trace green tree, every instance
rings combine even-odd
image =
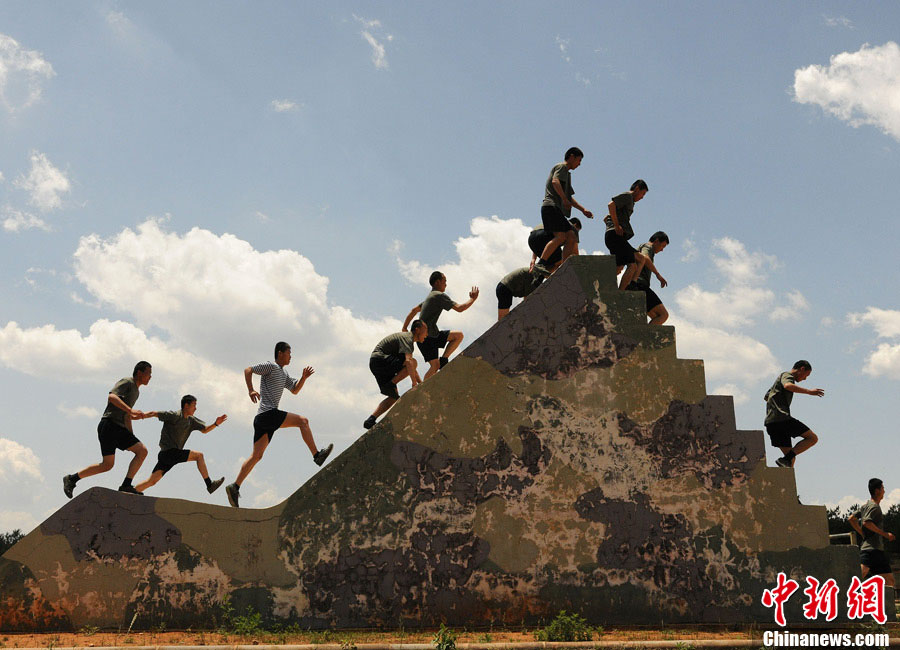
[[[0,533],[0,556],[4,553],[16,543],[24,536],[20,529],[14,529],[13,531],[6,533]]]

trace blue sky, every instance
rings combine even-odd
[[[22,2],[0,3],[0,290],[0,530],[33,527],[64,502],[59,477],[97,460],[96,422],[110,387],[142,357],[154,362],[154,377],[137,404],[143,410],[176,408],[183,391],[198,395],[200,418],[229,413],[228,424],[189,445],[206,453],[212,475],[232,477],[249,450],[252,407],[243,388],[242,367],[269,358],[274,340],[293,343],[295,376],[306,363],[318,369],[298,397],[285,396],[283,406],[308,416],[317,440],[344,449],[362,432],[360,424],[380,398],[366,366],[370,350],[425,295],[427,272],[441,267],[457,301],[476,283],[484,293],[471,311],[443,317],[471,341],[494,319],[493,286],[506,272],[529,261],[523,237],[538,218],[546,172],[574,144],[587,154],[572,179],[579,202],[596,212],[640,176],[651,188],[634,215],[638,239],[665,229],[673,244],[656,259],[670,286],[660,292],[676,326],[679,356],[706,359],[708,392],[734,394],[739,429],[761,429],[764,392],[777,373],[802,356],[814,364],[808,386],[826,388],[826,398],[796,397],[794,410],[821,438],[797,463],[797,480],[804,503],[849,503],[863,498],[868,477],[882,476],[893,502],[900,502],[894,462],[899,443],[891,405],[900,383],[900,304],[892,242],[898,241],[900,126],[900,8],[828,3],[574,3],[548,9],[546,3]],[[281,433],[243,491],[246,506],[270,506],[288,495],[315,470],[295,432]],[[208,500],[194,469],[176,468],[152,494]],[[139,478],[151,469],[160,426],[148,420],[134,427],[152,453]],[[595,220],[581,234],[585,252],[603,251],[602,226]],[[121,454],[114,472],[81,484],[117,486],[126,467]]]

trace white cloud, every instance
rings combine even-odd
[[[30,203],[44,212],[61,207],[61,194],[70,192],[71,186],[70,182],[64,173],[52,164],[45,154],[33,150],[31,154],[31,169],[27,177],[22,175],[15,181],[15,185],[31,194]]]
[[[0,364],[32,376],[58,379],[63,377],[70,381],[88,381],[111,385],[117,378],[130,375],[134,363],[141,359],[149,360],[154,365],[156,382],[165,382],[179,393],[198,391],[207,396],[217,404],[242,404],[245,391],[241,389],[242,378],[236,369],[226,369],[154,337],[148,337],[145,332],[129,323],[102,319],[92,324],[86,337],[75,329],[59,330],[53,325],[25,328],[11,320],[0,331]],[[33,353],[36,348],[44,351],[39,360]]]
[[[304,105],[293,101],[285,99],[276,99],[271,101],[270,106],[275,112],[298,112]]]
[[[4,34],[0,34],[0,102],[10,114],[28,107],[40,100],[43,81],[54,76],[54,71],[50,63],[44,60],[40,52],[24,49],[16,40]]]
[[[868,356],[863,367],[863,372],[871,376],[888,378],[900,380],[900,340],[900,311],[869,307],[864,313],[849,313],[847,319],[849,324],[854,327],[867,325],[874,329],[877,337],[881,339],[890,339],[893,341],[880,343]]]
[[[40,470],[40,460],[32,450],[15,441],[0,437],[0,481],[10,482],[22,479],[38,481],[44,481]]]
[[[864,313],[852,313],[848,314],[848,321],[851,326],[856,327],[863,325],[869,325],[875,330],[878,338],[900,338],[900,310],[890,310],[872,307],[869,307]]]
[[[886,377],[891,379],[900,380],[900,344],[881,343],[869,355],[863,368],[864,373],[877,377]]]
[[[386,69],[389,67],[386,55],[386,50],[385,43],[390,43],[393,39],[393,35],[389,34],[383,34],[382,26],[380,21],[376,19],[370,20],[353,14],[354,19],[360,23],[364,28],[360,33],[366,42],[368,42],[372,49],[372,61],[377,69]]]
[[[882,46],[871,46],[865,43],[857,52],[845,52],[832,56],[828,66],[812,65],[795,70],[794,91],[794,100],[800,103],[815,104],[853,126],[873,125],[900,141],[900,46],[891,40]]]
[[[38,229],[46,231],[51,231],[50,226],[42,219],[32,214],[17,210],[7,205],[3,211],[5,217],[2,223],[3,229],[8,232],[19,232],[32,229]]]
[[[253,216],[261,223],[267,223],[271,221],[271,217],[268,215],[260,211],[255,211]]]
[[[39,523],[29,512],[8,510],[0,510],[0,531],[7,532],[11,532],[17,529],[26,534],[30,532],[37,527]]]
[[[767,313],[774,320],[798,317],[802,312],[808,310],[809,306],[804,296],[797,290],[787,293],[786,304],[779,304],[775,292],[764,286],[770,271],[779,267],[776,257],[757,251],[748,251],[742,242],[729,237],[713,240],[710,254],[714,267],[725,283],[720,290],[712,291],[695,284],[689,285],[676,293],[675,300],[683,317],[704,326],[729,330],[748,326],[754,323],[757,317]],[[692,241],[688,251],[696,250]]]
[[[848,495],[843,497],[836,502],[828,502],[825,504],[828,508],[839,507],[842,513],[846,513],[849,508],[865,504],[871,498],[867,495],[863,496]],[[883,512],[887,512],[892,506],[900,504],[900,488],[895,488],[886,493],[880,504]]]
[[[732,285],[721,291],[708,291],[693,283],[676,293],[675,300],[684,316],[705,325],[730,329],[746,326],[752,323],[754,318],[762,313],[774,302],[775,295],[770,289],[759,287],[744,287],[739,291],[730,290]]]
[[[140,339],[145,329],[155,328],[167,333],[170,347],[177,341],[179,353],[214,362],[208,381],[233,384],[240,405],[248,404],[242,378],[225,380],[215,374],[239,372],[248,365],[271,357],[274,341],[285,340],[293,345],[295,364],[313,365],[318,372],[303,390],[303,395],[321,405],[316,412],[347,431],[347,417],[354,416],[378,395],[366,366],[371,349],[384,336],[401,328],[398,318],[365,319],[356,317],[347,307],[331,304],[327,297],[328,278],[318,274],[309,259],[294,250],[257,251],[247,242],[229,234],[220,235],[197,228],[183,234],[166,231],[158,220],[150,219],[133,231],[128,229],[106,240],[93,235],[82,238],[74,255],[75,276],[99,303],[133,315],[137,325],[130,335]],[[151,353],[162,354],[162,341],[159,346]],[[165,249],[165,257],[155,253]],[[233,408],[223,401],[220,406]]]
[[[101,415],[101,411],[95,408],[84,406],[71,407],[64,403],[62,403],[57,406],[57,410],[68,418],[71,419],[82,418],[99,419]]]
[[[835,322],[833,318],[828,316],[824,316],[820,322],[820,326],[824,328],[829,328],[834,326]]]
[[[473,307],[460,314],[449,312],[441,319],[453,324],[454,328],[481,332],[496,321],[496,303],[493,299],[495,286],[502,277],[516,268],[529,265],[531,255],[527,242],[530,228],[517,219],[505,220],[495,216],[489,218],[477,217],[471,220],[470,227],[471,235],[459,238],[453,243],[459,261],[441,264],[434,261],[403,260],[398,252],[398,266],[403,276],[422,288],[422,299],[430,288],[427,281],[431,271],[440,270],[448,277],[448,293],[458,304],[467,301],[469,289],[477,285],[482,292]]]
[[[778,366],[773,354],[766,345],[745,334],[729,332],[718,328],[700,326],[674,315],[668,323],[676,327],[678,357],[703,359],[707,380],[711,385],[720,385],[717,394],[721,394],[726,386],[738,392],[737,386],[746,387],[777,372]]]
[[[746,403],[749,399],[747,392],[733,383],[725,383],[710,390],[708,394],[715,395],[729,395],[733,397],[735,404],[741,404]]]
[[[699,249],[694,241],[690,238],[685,238],[682,243],[684,253],[680,260],[687,263],[695,261],[700,257]]]
[[[853,24],[851,20],[844,16],[833,16],[823,15],[823,20],[828,27],[842,27],[850,29],[853,29]]]
[[[775,307],[769,314],[770,321],[782,321],[800,318],[802,312],[808,311],[810,306],[805,297],[798,289],[787,293],[788,304]]]
[[[255,508],[266,508],[275,505],[281,501],[277,489],[273,487],[270,487],[254,497],[253,503]]]

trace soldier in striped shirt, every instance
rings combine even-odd
[[[308,378],[315,372],[309,365],[303,369],[300,381],[293,378],[283,369],[291,362],[291,348],[286,342],[278,342],[275,347],[275,362],[265,362],[245,368],[244,373],[250,399],[254,403],[259,402],[259,409],[254,421],[254,441],[252,454],[243,464],[235,481],[226,487],[227,496],[230,504],[237,508],[239,504],[239,487],[262,457],[276,430],[289,427],[298,427],[317,465],[321,466],[334,448],[332,443],[319,451],[315,444],[308,420],[300,415],[279,410],[278,406],[284,389],[289,389],[295,396],[300,391]],[[253,373],[261,376],[259,393],[254,389],[252,379]]]

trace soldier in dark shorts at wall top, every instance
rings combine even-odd
[[[594,216],[573,198],[574,191],[571,181],[571,171],[580,166],[584,154],[578,147],[570,147],[565,154],[564,161],[553,166],[545,184],[545,195],[541,209],[541,216],[544,229],[553,235],[552,239],[546,244],[534,268],[541,273],[548,276],[551,272],[551,256],[559,247],[563,246],[562,260],[574,253],[577,243],[573,227],[568,220],[573,206],[590,219]]]
[[[612,198],[608,205],[608,214],[604,219],[606,226],[605,243],[610,253],[616,257],[617,273],[621,272],[623,267],[627,267],[622,277],[619,289],[625,289],[638,275],[638,262],[646,262],[646,258],[635,250],[628,241],[635,235],[630,222],[634,209],[634,204],[642,199],[648,191],[647,183],[641,179],[637,179],[631,186],[630,190]]]
[[[543,276],[532,272],[528,267],[522,267],[507,274],[498,284],[496,288],[496,294],[498,301],[498,321],[507,315],[511,308],[514,297],[524,298],[531,294],[543,281]]]
[[[132,377],[127,377],[118,381],[109,393],[106,407],[97,429],[102,459],[100,463],[91,465],[80,471],[63,477],[64,493],[68,498],[72,498],[75,486],[80,479],[109,471],[114,467],[116,449],[128,451],[134,455],[129,465],[119,491],[136,494],[140,493],[132,486],[132,481],[147,455],[147,449],[134,435],[131,421],[145,418],[143,411],[132,409],[139,396],[139,387],[149,383],[152,373],[152,365],[146,361],[140,361],[135,365]]]
[[[296,427],[300,429],[302,437],[313,457],[315,464],[321,466],[325,461],[333,449],[333,443],[320,450],[316,446],[307,418],[277,409],[285,388],[295,395],[300,391],[308,378],[315,372],[309,365],[303,369],[300,380],[292,378],[283,368],[291,362],[291,347],[283,341],[276,344],[274,352],[275,362],[264,362],[245,368],[244,375],[250,399],[254,404],[259,402],[259,409],[253,423],[254,427],[253,449],[250,457],[243,463],[235,482],[226,486],[226,493],[230,504],[235,507],[239,507],[240,486],[256,464],[260,461],[275,432],[281,428]],[[259,393],[253,388],[252,377],[253,373],[261,376]]]
[[[417,344],[424,359],[430,366],[422,380],[426,380],[449,362],[449,357],[458,347],[463,339],[462,331],[438,330],[437,321],[443,311],[452,309],[457,312],[463,312],[473,305],[479,294],[479,287],[472,287],[469,293],[469,301],[458,305],[446,294],[447,280],[445,275],[439,271],[434,271],[428,279],[432,289],[423,302],[412,308],[405,320],[402,329],[405,333],[409,324],[418,313],[428,329],[428,334],[424,341]],[[438,349],[444,349],[444,354],[439,356]]]
[[[145,417],[155,417],[163,422],[159,445],[160,449],[157,462],[153,469],[149,478],[135,487],[141,494],[157,483],[175,465],[186,462],[195,462],[210,494],[219,488],[224,481],[224,476],[213,481],[209,477],[204,455],[200,452],[184,449],[187,440],[193,431],[199,431],[205,435],[226,421],[227,415],[223,414],[217,418],[213,424],[209,425],[195,416],[197,408],[197,398],[192,395],[186,395],[181,398],[181,407],[179,411],[146,412]]]
[[[871,498],[858,511],[849,517],[849,523],[860,535],[862,539],[860,546],[861,577],[865,579],[871,575],[879,575],[883,576],[887,585],[894,588],[895,582],[889,559],[884,550],[884,540],[895,541],[895,534],[883,530],[883,514],[880,504],[886,494],[882,479],[873,478],[867,483]]]
[[[429,328],[420,320],[415,320],[411,323],[409,332],[398,332],[384,337],[375,347],[370,357],[369,367],[377,382],[380,391],[385,397],[363,424],[365,429],[369,429],[376,424],[377,418],[388,410],[399,398],[397,384],[408,376],[411,380],[413,388],[422,382],[417,371],[417,363],[413,356],[414,343],[420,343],[425,340]]]
[[[772,446],[779,448],[785,455],[775,461],[779,467],[793,467],[797,455],[805,451],[817,443],[818,437],[803,423],[791,416],[790,407],[794,392],[821,397],[825,395],[822,388],[806,389],[796,384],[807,379],[811,372],[811,364],[805,360],[798,360],[790,371],[782,372],[764,396],[767,406],[765,425]],[[792,440],[795,436],[803,439],[792,447]]]
[[[535,264],[542,254],[547,245],[553,240],[553,234],[544,229],[542,225],[530,231],[528,239],[528,245],[533,254],[529,270],[534,270]],[[546,262],[551,271],[555,271],[562,262],[563,247],[558,247],[549,257]],[[578,255],[579,234],[582,228],[582,222],[576,217],[572,217],[568,221],[572,225],[575,239],[575,244],[572,254]]]
[[[651,271],[656,275],[663,289],[668,284],[655,267],[655,255],[665,249],[669,242],[666,232],[658,231],[651,236],[650,241],[639,246],[638,252],[649,260],[649,263],[638,262],[639,270],[637,277],[627,288],[628,290],[641,291],[646,294],[646,307],[650,325],[661,325],[665,323],[669,315],[660,298],[652,289],[650,285],[651,280],[650,275]]]

